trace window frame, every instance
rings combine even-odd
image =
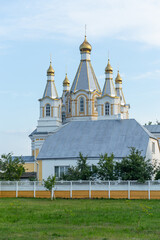
[[[85,100],[84,102],[84,97],[80,97],[79,102],[79,111],[80,113],[84,113],[84,104]],[[82,104],[83,104],[83,105],[82,106]]]
[[[51,107],[49,103],[47,103],[45,107],[45,113],[46,117],[50,117],[51,115]],[[48,109],[47,110],[47,108],[48,108]],[[48,116],[48,114],[49,114],[49,115]]]
[[[105,116],[109,116],[110,114],[110,104],[111,103],[107,102],[105,104]]]

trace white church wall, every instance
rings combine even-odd
[[[150,138],[149,140],[147,149],[146,154],[146,160],[149,159],[150,159],[152,163],[155,163],[156,160],[160,165],[160,150],[158,141],[156,139]]]

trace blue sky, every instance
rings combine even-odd
[[[130,118],[135,118],[139,123],[143,124],[149,121],[155,122],[160,119],[160,110],[159,108],[160,96],[160,16],[159,12],[160,6],[160,1],[156,0],[80,0],[75,1],[71,0],[9,0],[5,1],[1,0],[0,3],[0,104],[1,108],[0,121],[0,154],[5,153],[12,152],[16,155],[30,155],[30,140],[28,136],[37,125],[37,121],[39,116],[39,104],[38,99],[42,97],[46,82],[46,72],[49,65],[50,54],[52,54],[53,67],[55,71],[55,82],[59,96],[61,96],[62,90],[62,83],[64,79],[66,68],[70,82],[72,83],[78,67],[80,59],[79,45],[84,41],[84,27],[87,23],[87,38],[92,46],[91,60],[95,73],[102,89],[104,82],[104,71],[107,61],[109,50],[110,61],[114,71],[114,77],[115,79],[118,67],[123,80],[123,89],[126,100],[131,106],[130,113]]]

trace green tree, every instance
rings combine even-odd
[[[23,173],[25,172],[24,165],[24,163],[21,157],[15,157],[13,160],[11,153],[10,153],[6,155],[5,154],[1,156],[0,163],[0,179],[3,180],[8,180],[10,181],[19,180],[22,174]]]
[[[155,170],[155,180],[159,180],[160,178],[160,166],[159,164]]]
[[[154,172],[154,167],[150,161],[151,160],[146,160],[144,156],[141,155],[141,151],[135,149],[134,147],[130,148],[130,154],[124,158],[123,159],[120,163],[117,163],[116,168],[118,169],[119,175],[120,176],[122,180],[137,180],[140,182],[145,182],[145,180],[151,180],[152,176]]]
[[[44,187],[51,192],[51,200],[53,200],[53,196],[55,199],[55,193],[54,195],[53,189],[55,185],[55,183],[56,177],[54,176],[50,176],[46,179],[48,180],[43,180],[44,182]]]
[[[69,168],[67,173],[61,178],[64,180],[69,180],[67,181],[74,180],[89,180],[92,174],[91,168],[90,167],[87,162],[87,156],[85,157],[81,154],[83,153],[79,153],[79,158],[77,162],[77,166]]]
[[[97,173],[97,177],[102,180],[116,180],[117,178],[117,176],[115,174],[115,167],[114,156],[112,153],[109,157],[107,153],[106,152],[103,156],[101,153],[100,158],[100,159],[97,165],[98,166],[94,166],[94,172]]]

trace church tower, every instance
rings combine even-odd
[[[40,100],[39,98],[40,104],[40,114],[37,127],[35,131],[31,133],[29,137],[31,138],[32,142],[32,153],[35,157],[36,158],[43,143],[47,136],[57,130],[61,125],[61,100],[58,96],[55,84],[54,77],[55,73],[53,67],[52,68],[52,63],[50,60],[50,65],[47,71],[47,81],[43,96]]]
[[[72,85],[69,94],[67,95],[66,102],[66,119],[67,121],[76,120],[96,120],[98,115],[97,108],[97,97],[101,96],[101,90],[97,79],[92,66],[91,63],[90,57],[92,48],[88,41],[87,40],[86,35],[85,38],[79,49],[80,49],[81,59],[79,66]]]
[[[113,69],[110,64],[110,60],[108,58],[108,62],[107,65],[105,69],[105,81],[101,97],[97,98],[98,102],[98,119],[111,119],[120,118],[120,106],[119,97],[116,96],[116,92],[115,87],[113,81]]]
[[[120,99],[120,111],[123,119],[127,119],[129,118],[129,114],[128,109],[129,111],[130,106],[131,105],[127,104],[126,103],[123,92],[122,87],[122,79],[119,73],[119,71],[118,69],[116,80],[115,78],[116,91],[117,95]]]

